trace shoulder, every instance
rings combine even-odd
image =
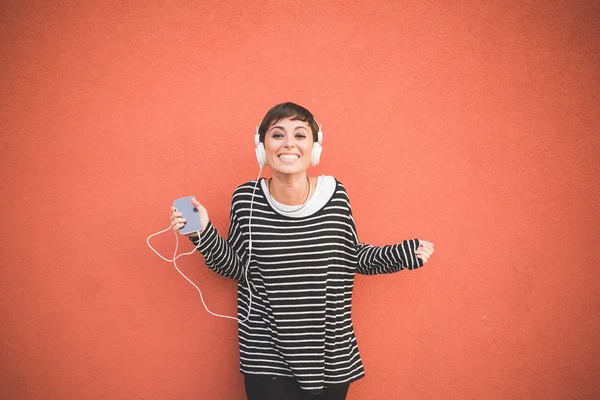
[[[338,186],[341,186],[343,189],[343,184],[336,178],[334,176],[328,175],[321,175],[317,177],[318,180],[320,185],[332,187],[338,189]]]
[[[253,191],[255,187],[258,189],[260,184],[259,182],[260,180],[252,180],[239,185],[234,191],[234,195],[240,193],[245,193],[249,191]]]
[[[332,176],[325,176],[323,177],[333,182],[329,184],[332,184],[335,188],[335,193],[344,197],[347,198],[348,196],[346,188],[344,184],[336,178]]]
[[[339,194],[346,195],[346,190],[344,185],[333,176],[327,175],[321,175],[314,178],[317,182],[316,187],[316,193],[323,197],[330,198],[334,197]]]
[[[256,190],[257,193],[260,192],[260,181],[264,179],[265,178],[262,178],[258,180],[254,179],[250,181],[243,183],[236,188],[233,192],[233,195],[240,194],[250,193],[251,194]]]
[[[342,206],[351,209],[350,201],[345,185],[340,181],[336,178],[332,176],[320,176],[324,186],[328,186],[331,194],[331,198],[330,203],[338,206]]]
[[[241,206],[246,203],[253,201],[260,201],[260,199],[263,199],[262,191],[260,187],[260,181],[255,180],[251,180],[240,185],[235,189],[232,195],[232,208],[235,208]]]

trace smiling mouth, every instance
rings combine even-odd
[[[277,157],[283,161],[295,161],[299,159],[300,158],[299,155],[286,154],[282,154]]]

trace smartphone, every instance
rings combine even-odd
[[[175,200],[173,204],[177,211],[182,213],[182,215],[186,220],[183,227],[178,231],[182,234],[189,234],[197,232],[202,230],[202,227],[198,211],[194,206],[191,201],[196,196],[190,196],[188,197],[180,198]]]

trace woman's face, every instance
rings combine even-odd
[[[268,128],[265,135],[264,143],[266,154],[267,163],[274,172],[279,172],[285,174],[295,174],[305,172],[311,164],[311,154],[313,146],[313,137],[311,129],[308,123],[300,120],[293,120],[289,118],[285,118],[277,121]]]

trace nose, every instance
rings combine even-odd
[[[284,147],[285,147],[289,148],[294,147],[294,139],[293,135],[285,135],[284,140]]]

